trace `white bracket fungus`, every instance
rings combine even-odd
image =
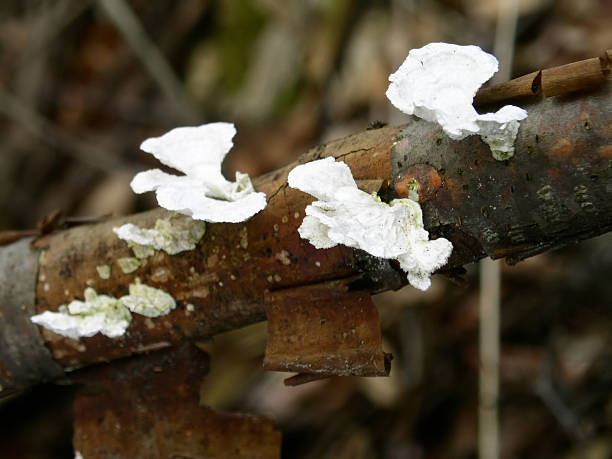
[[[514,155],[514,144],[519,126],[519,121],[527,117],[527,111],[512,105],[507,105],[494,113],[478,114],[472,104],[476,92],[498,69],[498,61],[494,56],[483,51],[478,46],[462,46],[444,43],[431,43],[421,48],[411,50],[402,65],[389,78],[390,84],[386,94],[391,103],[406,114],[413,115],[439,124],[451,139],[459,140],[478,133],[491,149],[494,158],[500,160],[508,159]]]
[[[452,250],[451,242],[443,238],[428,240],[429,234],[423,227],[422,212],[419,204],[411,199],[395,199],[388,204],[381,201],[375,193],[371,194],[359,190],[348,166],[343,162],[336,162],[331,157],[298,166],[289,173],[288,182],[290,186],[315,196],[319,200],[306,207],[306,216],[298,230],[302,238],[309,240],[311,244],[320,249],[329,248],[339,244],[363,250],[377,257],[398,260],[402,269],[407,272],[407,276],[411,285],[422,290],[429,288],[431,274],[446,263]]]
[[[158,219],[153,229],[145,229],[129,223],[113,229],[119,238],[125,240],[132,248],[137,258],[145,258],[153,254],[153,249],[158,250],[162,250],[171,255],[177,254],[181,252],[194,249],[205,233],[205,223],[182,215],[176,214],[166,219]]]
[[[147,139],[141,145],[142,150],[155,156],[159,161],[184,173],[184,177],[168,174],[158,169],[154,169],[138,173],[131,182],[132,189],[138,194],[155,190],[159,205],[169,210],[173,210],[199,220],[214,222],[238,222],[246,220],[266,207],[265,193],[255,192],[249,176],[236,171],[236,182],[231,182],[225,179],[221,172],[221,163],[233,144],[232,139],[236,133],[233,123],[209,123],[196,127],[181,127],[173,129],[160,137]]]
[[[129,294],[118,299],[107,295],[98,295],[94,289],[89,287],[84,290],[84,301],[74,300],[67,305],[61,305],[57,312],[47,311],[30,318],[32,322],[49,329],[58,334],[74,339],[82,337],[91,337],[97,333],[101,333],[108,337],[113,338],[123,335],[131,322],[132,318],[130,311],[149,317],[157,317],[168,314],[176,305],[175,300],[167,292],[139,283],[129,285]]]

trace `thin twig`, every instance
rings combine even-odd
[[[485,258],[480,263],[480,358],[481,362],[480,377],[479,422],[479,458],[484,459],[495,459],[499,457],[499,418],[498,407],[499,385],[500,331],[501,270],[500,262]],[[498,0],[498,19],[495,36],[494,51],[500,62],[500,69],[495,78],[498,82],[510,79],[511,75],[516,27],[518,16],[518,0]]]
[[[22,101],[10,93],[0,90],[0,112],[20,125],[33,136],[38,138],[44,142],[58,148],[84,163],[106,172],[114,172],[119,166],[121,161],[110,151],[101,149],[88,142],[75,138],[30,108]]]

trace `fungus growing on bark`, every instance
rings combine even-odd
[[[117,259],[117,263],[124,274],[128,274],[135,271],[141,267],[141,262],[139,258],[133,257],[122,257]]]
[[[133,224],[129,223],[113,229],[119,238],[125,240],[132,249],[137,258],[145,258],[152,255],[154,250],[162,250],[171,255],[177,254],[181,252],[194,249],[205,233],[205,223],[183,215],[175,214],[168,218],[156,220],[154,228],[148,229],[139,227]]]
[[[106,280],[110,278],[111,276],[111,268],[109,265],[105,264],[103,265],[96,266],[96,269],[98,274],[101,279],[105,279]]]
[[[196,127],[178,127],[159,137],[146,139],[141,145],[142,150],[155,156],[159,161],[184,173],[184,177],[168,174],[158,169],[154,169],[138,173],[131,182],[132,189],[138,194],[155,190],[159,206],[190,216],[194,219],[212,222],[238,222],[246,220],[266,207],[265,193],[255,192],[249,176],[236,171],[236,182],[230,182],[221,174],[221,163],[233,144],[232,139],[236,132],[234,124],[221,122],[207,124]]]
[[[111,338],[119,337],[124,334],[132,319],[130,311],[149,317],[158,317],[167,314],[176,307],[176,302],[170,295],[162,290],[137,282],[129,285],[129,294],[118,299],[107,295],[99,295],[93,288],[87,287],[84,292],[84,301],[74,300],[67,305],[61,305],[57,312],[47,311],[31,317],[31,321],[56,333],[74,339],[92,336],[99,333]]]
[[[377,257],[398,260],[402,269],[407,273],[408,281],[415,287],[422,290],[429,288],[431,274],[446,263],[452,250],[451,242],[443,238],[428,240],[429,234],[423,227],[422,212],[419,204],[411,199],[394,199],[388,204],[382,201],[375,193],[369,194],[358,189],[348,166],[343,162],[335,162],[333,158],[326,158],[298,166],[289,173],[288,182],[290,186],[315,196],[318,200],[306,207],[304,220],[298,230],[302,238],[309,240],[311,244],[320,249],[330,248],[338,244],[361,249]]]
[[[48,311],[31,317],[31,321],[56,333],[74,339],[93,336],[97,333],[101,333],[108,337],[113,338],[123,335],[132,320],[130,312],[117,298],[105,295],[100,295],[92,288],[86,288],[84,292],[84,301],[74,300],[67,305],[60,306],[57,312]]]
[[[439,124],[447,135],[453,139],[458,140],[477,133],[490,147],[493,157],[498,160],[508,159],[514,155],[514,144],[519,128],[519,121],[527,117],[527,111],[512,105],[506,105],[494,113],[479,114],[471,104],[478,90],[498,69],[498,61],[494,56],[483,51],[478,46],[462,46],[444,43],[431,43],[421,48],[411,50],[402,65],[389,78],[390,84],[386,94],[392,104],[405,113]]]
[[[120,298],[121,303],[131,311],[135,313],[143,315],[147,317],[158,317],[167,314],[176,307],[176,303],[172,296],[162,290],[143,284],[137,282],[129,285],[129,295]]]

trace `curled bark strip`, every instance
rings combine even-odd
[[[503,83],[488,87],[480,88],[474,99],[474,106],[481,106],[542,96],[547,97],[562,95],[585,89],[595,88],[605,83],[609,76],[612,65],[612,50],[607,50],[601,57],[588,59],[531,73]]]
[[[387,376],[390,370],[389,357],[383,351],[378,313],[367,291],[349,291],[346,281],[333,281],[325,283],[270,292],[265,295],[266,311],[268,323],[268,341],[263,365],[265,370],[294,372],[324,376]]]
[[[141,356],[129,360],[97,367],[79,373],[74,379],[83,385],[74,400],[74,448],[85,457],[196,457],[279,458],[281,437],[269,420],[249,415],[217,413],[209,408],[199,406],[199,389],[201,380],[208,372],[209,360],[206,354],[192,346],[184,346]]]

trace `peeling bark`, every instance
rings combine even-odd
[[[297,229],[312,197],[286,186],[287,173],[297,164],[332,155],[348,163],[357,181],[369,184],[382,183],[380,194],[386,200],[397,196],[395,184],[405,177],[407,168],[427,165],[428,195],[422,201],[425,225],[433,237],[445,236],[456,246],[446,270],[489,256],[514,262],[533,254],[608,232],[612,226],[612,206],[610,199],[612,164],[612,147],[610,143],[610,83],[593,92],[541,100],[526,106],[530,116],[521,123],[514,158],[504,162],[494,161],[486,144],[475,136],[456,142],[445,136],[438,127],[417,119],[404,126],[370,130],[315,148],[300,158],[298,162],[258,178],[254,186],[268,195],[268,207],[245,224],[210,224],[198,249],[173,256],[158,252],[134,273],[122,274],[115,260],[132,255],[125,243],[116,237],[111,228],[129,222],[147,228],[168,214],[160,210],[54,233],[38,240],[37,247],[41,250],[36,292],[36,310],[40,313],[81,297],[87,285],[104,294],[120,297],[128,292],[128,285],[136,279],[170,293],[177,301],[177,308],[168,315],[153,320],[137,315],[124,336],[113,340],[100,335],[75,341],[41,329],[42,335],[56,362],[64,369],[72,369],[98,362],[107,361],[203,337],[265,319],[264,299],[267,292],[357,276],[350,290],[380,291],[405,285],[405,277],[395,264],[342,246],[319,251],[298,236]],[[106,264],[113,268],[110,279],[100,279],[95,267]],[[10,356],[1,355],[0,368],[14,366]],[[0,372],[0,384],[5,387],[17,384]]]
[[[390,368],[390,356],[383,352],[382,341],[378,312],[367,291],[349,291],[348,282],[338,281],[270,292],[265,295],[265,300],[268,324],[268,341],[263,366],[265,370],[295,372],[324,377],[337,375],[376,376],[388,376]],[[294,376],[289,385],[295,385],[296,380]]]

